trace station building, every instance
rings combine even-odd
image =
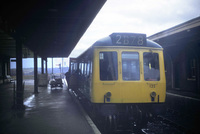
[[[166,72],[167,92],[170,92],[182,94],[190,96],[191,95],[193,96],[200,95],[200,17],[198,17],[181,24],[160,32],[148,37],[149,39],[154,41],[158,43],[164,48],[165,68]]]

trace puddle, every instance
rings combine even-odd
[[[24,103],[24,105],[26,105],[28,107],[33,107],[33,105],[31,103],[32,101],[35,97],[35,95],[30,96],[29,99],[28,97]]]

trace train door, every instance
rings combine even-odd
[[[93,65],[94,70],[93,75],[94,75],[93,95],[93,102],[97,103],[101,102],[102,103],[120,103],[121,101],[121,94],[120,89],[121,87],[119,81],[118,57],[118,51],[116,50],[109,51],[105,49],[96,49],[94,55],[95,53],[94,60],[94,67]]]
[[[140,102],[140,98],[142,93],[141,92],[141,88],[142,86],[140,73],[141,69],[140,57],[140,53],[137,51],[133,51],[123,50],[125,51],[121,51],[120,59],[121,66],[120,64],[121,70],[120,69],[121,79],[121,84],[122,102],[125,103]]]
[[[70,75],[71,75],[76,72],[76,71],[78,68],[78,63],[76,58],[70,58],[70,64],[69,62],[70,67],[69,65],[69,71]]]
[[[68,77],[67,75],[66,77],[68,84],[68,88],[74,89],[78,88],[77,86],[77,82],[78,78],[77,77],[78,73],[77,75],[78,67],[78,62],[76,58],[70,58],[70,64],[69,62],[70,67],[69,65]]]
[[[150,52],[148,51],[144,51],[142,57],[143,55],[143,73],[144,79],[141,81],[145,81],[143,83],[143,89],[144,93],[143,97],[147,99],[146,100],[144,99],[147,103],[153,102],[151,103],[159,102],[157,103],[164,102],[165,102],[166,86],[166,82],[164,65],[164,61],[163,52],[159,50],[151,50]]]
[[[157,102],[163,102],[165,98],[164,96],[165,92],[165,85],[163,57],[161,52],[151,52],[147,51],[143,50],[145,51],[122,51],[121,54],[121,60],[122,66],[121,64],[122,70],[122,74],[121,91],[123,95],[123,99],[122,97],[124,103],[139,103],[144,102],[142,103]],[[153,93],[155,93],[160,96],[155,99],[152,100],[151,96],[149,96]]]

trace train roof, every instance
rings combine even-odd
[[[145,37],[147,36],[143,34],[131,33],[112,33],[112,34],[106,37],[96,41],[89,49],[85,50],[82,54],[77,57],[78,58],[82,57],[82,56],[87,54],[87,53],[91,51],[88,51],[94,47],[92,46],[117,46],[115,42],[114,44],[113,41],[112,37],[116,35],[121,34],[128,36],[137,35],[144,37],[145,41],[144,40],[145,44],[143,45],[133,45],[127,44],[129,45],[125,44],[127,45],[117,45],[120,46],[132,46],[141,47],[156,48],[163,48],[160,45],[155,42],[150,40]]]
[[[159,44],[146,38],[146,36],[147,35],[143,36],[145,40],[145,44],[143,45],[133,44],[135,45],[129,44],[116,44],[116,39],[113,39],[113,36],[118,35],[122,35],[127,38],[129,36],[131,37],[133,35],[137,35],[139,34],[131,33],[114,33],[110,35],[97,41],[92,45],[95,46],[130,46],[145,47],[158,48],[162,48]],[[141,34],[138,35],[141,36]],[[124,39],[123,42],[125,42]],[[122,39],[121,37],[120,39]],[[119,40],[118,38],[117,40]]]

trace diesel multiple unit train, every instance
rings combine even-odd
[[[76,58],[70,58],[70,68],[67,76],[68,88],[82,98],[91,109],[92,116],[104,117],[106,126],[112,129],[116,128],[122,122],[133,122],[137,125],[141,124],[149,116],[147,113],[153,104],[153,106],[161,104],[165,102],[166,92],[166,84],[164,64],[163,49],[161,46],[154,42],[147,39],[145,34],[133,33],[112,33],[111,35],[95,42],[92,46],[79,56]]]

